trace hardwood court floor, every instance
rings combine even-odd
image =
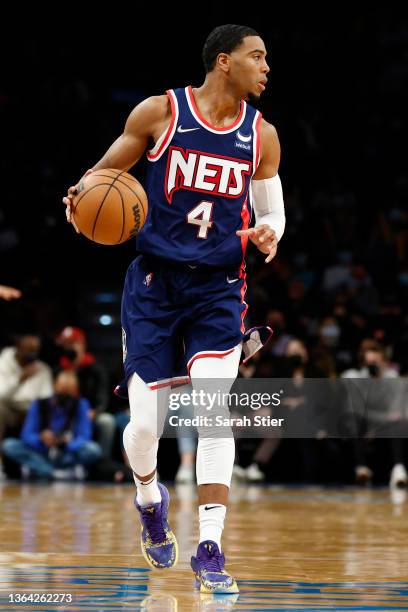
[[[170,520],[179,540],[180,558],[176,569],[165,572],[149,571],[140,552],[138,519],[133,506],[133,486],[96,486],[85,484],[24,484],[0,483],[0,589],[2,610],[158,610],[162,611],[227,610],[408,610],[408,505],[404,491],[372,490],[233,486],[231,493],[231,505],[223,541],[229,571],[238,579],[240,596],[201,596],[194,592],[189,560],[196,547],[197,525],[195,506],[195,489],[185,485],[169,489],[172,497]],[[9,603],[11,593],[20,594],[71,593],[75,602],[59,604]]]

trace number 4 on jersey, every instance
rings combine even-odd
[[[213,221],[211,220],[212,210],[214,202],[205,201],[201,201],[198,205],[193,208],[187,215],[187,222],[190,224],[197,225],[199,228],[197,233],[197,237],[201,239],[207,239],[208,230],[213,226]]]

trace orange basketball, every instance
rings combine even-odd
[[[91,240],[100,244],[111,245],[122,243],[137,235],[145,223],[148,207],[147,196],[141,184],[132,176],[126,172],[114,169],[102,169],[91,173],[82,180],[78,188],[78,192],[73,201],[73,219],[80,232]]]

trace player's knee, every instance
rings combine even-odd
[[[123,442],[126,452],[130,446],[137,449],[142,452],[151,448],[158,440],[157,429],[156,424],[131,420],[126,427],[123,434]]]

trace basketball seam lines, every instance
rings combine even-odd
[[[81,196],[77,201],[75,205],[75,209],[74,211],[75,213],[78,206],[84,195],[85,195],[95,188],[105,185],[112,185],[109,183],[100,183],[98,184],[93,186],[89,188],[84,190],[84,192]]]
[[[119,194],[121,199],[122,211],[122,228],[121,233],[119,239],[116,244],[120,243],[123,235],[125,224],[125,210],[123,198],[121,191],[117,188],[117,190]]]
[[[100,205],[97,213],[95,219],[92,231],[92,238],[94,241],[95,237],[94,236],[95,232],[96,224],[100,213],[104,203],[111,189],[119,176],[125,172],[121,171],[117,177],[115,177],[113,181],[110,185]]]
[[[146,219],[147,213],[145,209],[144,204],[142,200],[139,196],[126,182],[119,180],[119,174],[116,180],[121,184],[125,186],[130,190],[140,203],[143,209],[145,219]],[[99,174],[100,171],[97,171],[99,176],[107,178],[113,178],[112,176]]]
[[[94,188],[104,185],[110,185],[102,201],[97,213],[92,230],[92,239],[95,240],[95,231],[98,218],[106,198],[113,186],[116,189],[121,199],[122,211],[122,228],[119,240],[115,244],[119,244],[123,235],[125,224],[125,208],[122,194],[118,187],[113,184],[118,181],[122,185],[126,186],[137,199],[143,209],[144,221],[146,220],[147,214],[143,201],[140,197],[125,181],[121,181],[120,178],[127,171],[121,171],[115,176],[104,174],[100,174],[103,170],[95,171],[95,176],[112,179],[114,179],[112,183],[102,183],[95,185],[88,189],[84,189],[84,191],[77,200],[74,211],[75,213],[80,202],[85,195]]]

